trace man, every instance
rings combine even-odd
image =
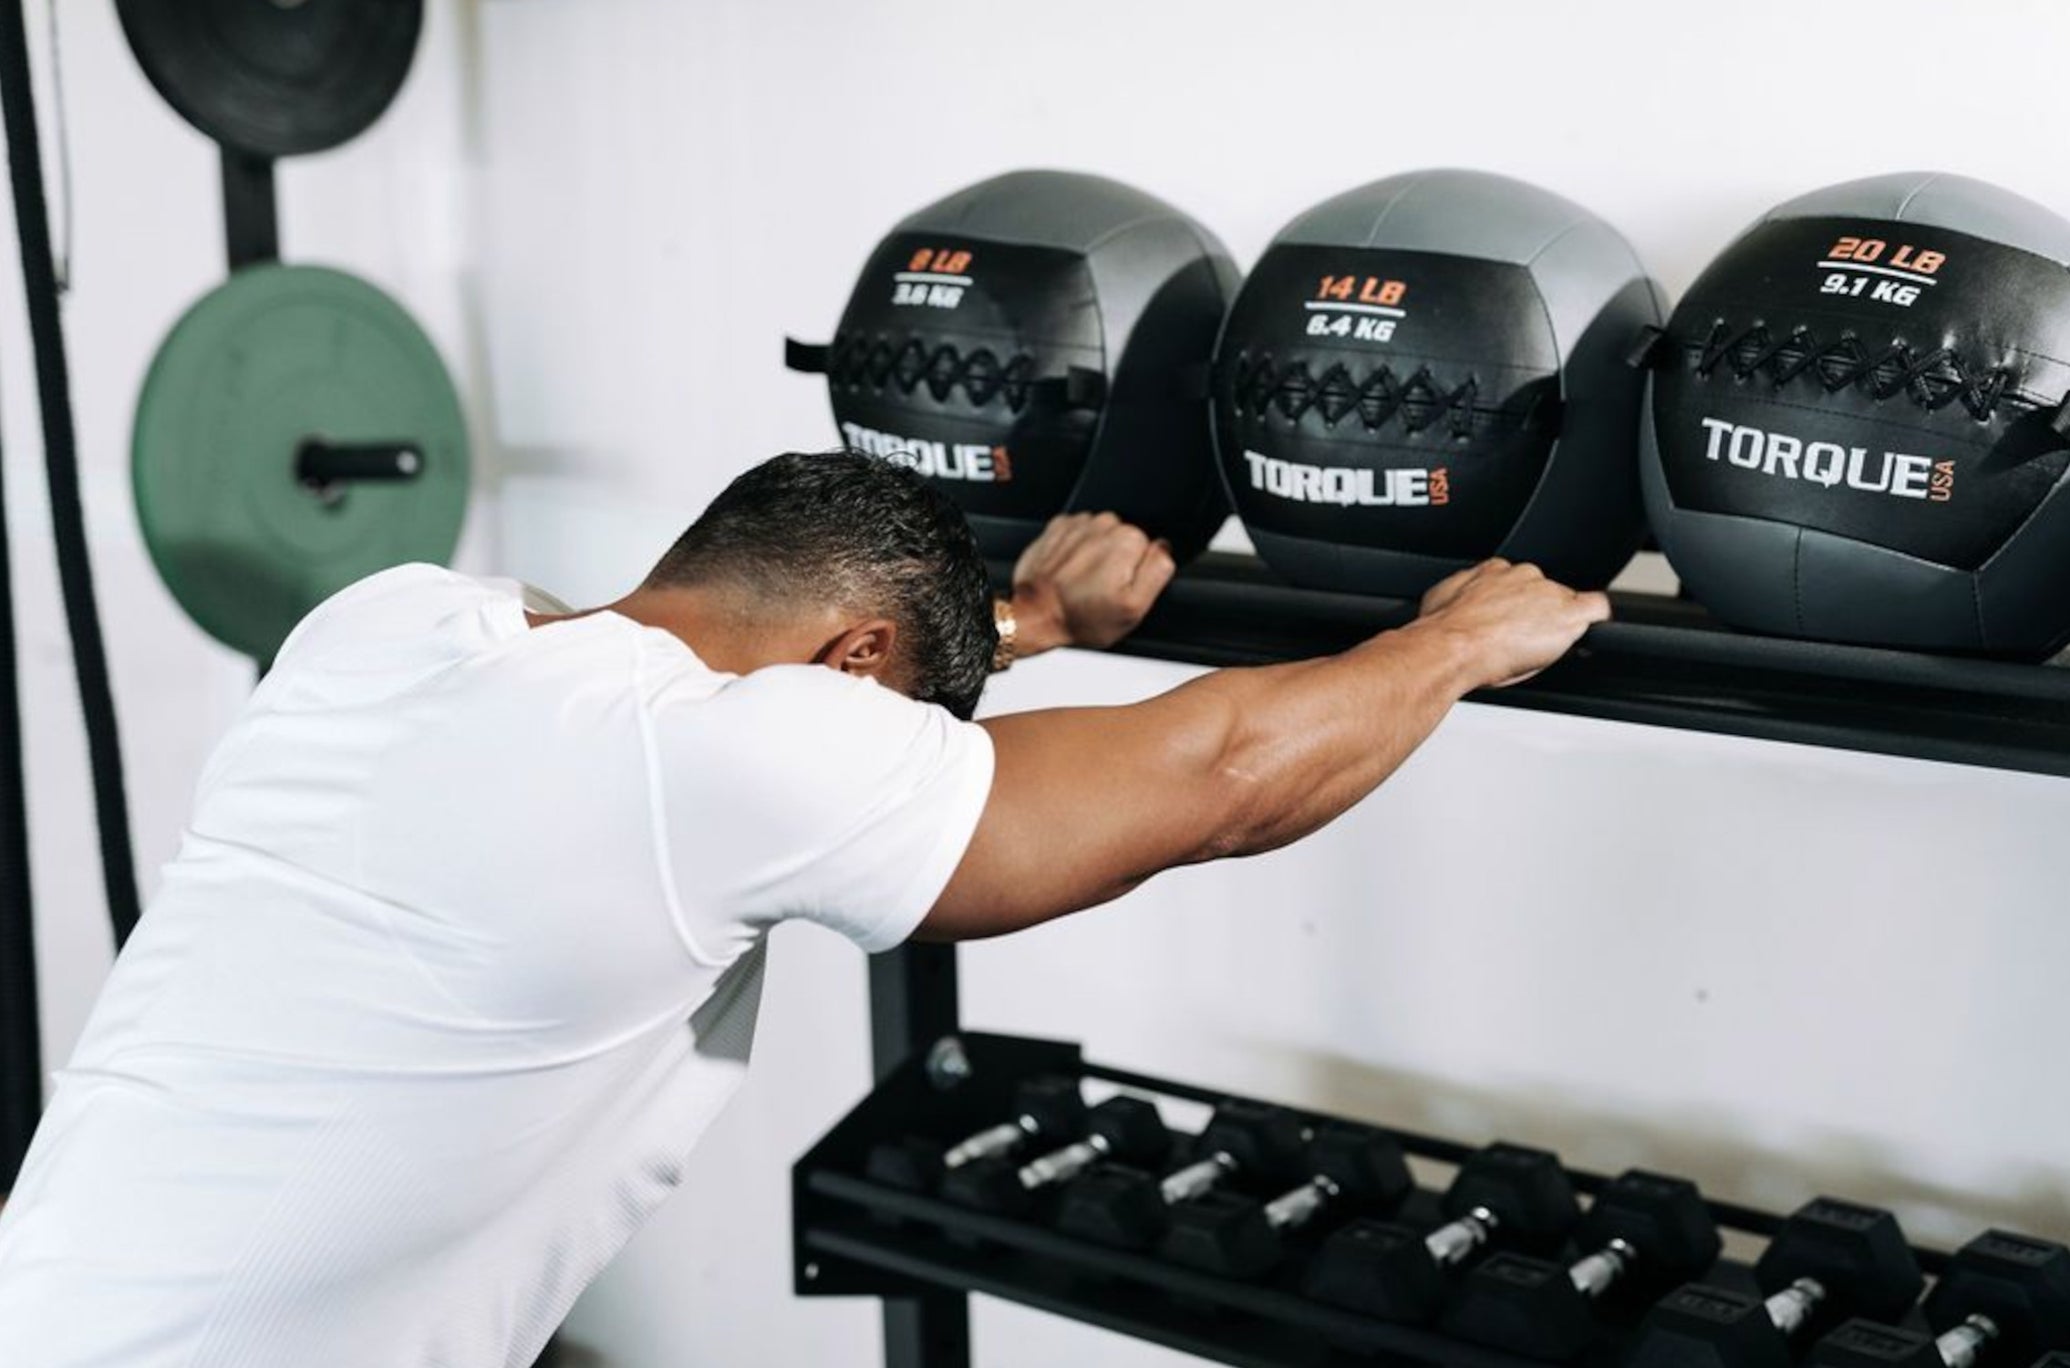
[[[0,1228],[0,1362],[12,1368],[399,1368],[528,1364],[575,1297],[675,1184],[690,1147],[737,1084],[750,1054],[767,929],[786,917],[810,918],[877,952],[907,939],[994,936],[1107,900],[1173,865],[1272,849],[1321,826],[1384,780],[1465,692],[1526,676],[1558,657],[1607,605],[1497,562],[1438,585],[1415,623],[1329,660],[1209,674],[1136,706],[1036,712],[969,723],[1000,642],[976,545],[955,508],[909,470],[844,454],[778,457],[736,480],[624,600],[588,613],[527,610],[517,587],[413,565],[372,577],[321,606],[298,628],[203,774],[191,828],[59,1084]],[[1056,525],[1024,561],[1013,646],[1109,640],[1135,623],[1173,571],[1164,549],[1106,517]]]

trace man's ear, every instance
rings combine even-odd
[[[897,629],[893,622],[880,618],[867,620],[849,627],[823,647],[814,662],[830,666],[848,674],[888,683],[887,675],[896,645]]]

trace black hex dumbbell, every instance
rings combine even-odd
[[[1925,1281],[1897,1220],[1889,1212],[1819,1197],[1795,1211],[1770,1241],[1754,1268],[1757,1284],[1766,1297],[1702,1283],[1684,1285],[1657,1304],[1635,1333],[1623,1362],[1624,1368],[1787,1368],[1815,1325],[1857,1315],[1883,1320],[1896,1320],[1917,1300]]]
[[[1995,1230],[1973,1239],[1954,1254],[1926,1299],[1923,1313],[1934,1334],[1862,1319],[1850,1320],[1818,1343],[1807,1361],[1816,1368],[1967,1368],[1979,1364],[2017,1368],[2045,1351],[2070,1349],[2070,1247]]]
[[[1466,1157],[1442,1200],[1447,1223],[1427,1233],[1375,1219],[1355,1219],[1331,1235],[1310,1262],[1304,1288],[1310,1297],[1386,1320],[1423,1323],[1436,1315],[1447,1293],[1449,1274],[1493,1239],[1515,1249],[1556,1249],[1581,1215],[1574,1190],[1556,1155],[1546,1150],[1496,1142]]]
[[[1227,1276],[1249,1279],[1267,1273],[1285,1257],[1288,1238],[1327,1210],[1391,1210],[1414,1186],[1399,1144],[1392,1136],[1371,1127],[1334,1123],[1318,1127],[1307,1145],[1307,1180],[1270,1201],[1260,1202],[1220,1190],[1210,1191],[1172,1209],[1159,1252],[1169,1260]]]
[[[1709,1268],[1722,1252],[1722,1237],[1697,1187],[1688,1180],[1631,1169],[1606,1184],[1596,1195],[1577,1230],[1577,1242],[1591,1252],[1571,1266],[1507,1251],[1493,1255],[1464,1277],[1447,1307],[1443,1327],[1454,1336],[1532,1358],[1561,1361],[1577,1355],[1596,1334],[1596,1304],[1615,1293],[1639,1300]]]
[[[1117,1095],[1091,1108],[1084,1137],[1023,1163],[1012,1157],[992,1156],[972,1160],[948,1171],[941,1190],[945,1198],[977,1209],[1012,1215],[1027,1213],[1040,1193],[1074,1178],[1104,1158],[1140,1163],[1157,1163],[1170,1151],[1171,1137],[1154,1104],[1140,1097]]]
[[[874,1146],[866,1159],[866,1173],[872,1180],[909,1191],[932,1192],[942,1183],[947,1172],[978,1159],[1017,1152],[1032,1141],[1059,1141],[1083,1132],[1087,1111],[1077,1079],[1063,1076],[1043,1076],[1025,1081],[1016,1089],[1013,1115],[1009,1120],[980,1131],[951,1146],[929,1137],[912,1136]]]
[[[1100,1165],[1073,1184],[1064,1194],[1056,1219],[1058,1228],[1072,1235],[1123,1248],[1149,1249],[1164,1232],[1171,1208],[1238,1179],[1251,1183],[1294,1180],[1302,1163],[1309,1129],[1299,1116],[1283,1108],[1231,1100],[1220,1105],[1192,1146],[1193,1161],[1163,1177],[1138,1167],[1112,1163]]]

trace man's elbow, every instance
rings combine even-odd
[[[1270,848],[1286,802],[1283,786],[1274,782],[1271,748],[1239,713],[1233,711],[1211,751],[1194,757],[1195,769],[1186,790],[1197,799],[1196,838],[1186,864],[1246,856]]]

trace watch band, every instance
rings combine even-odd
[[[997,639],[992,660],[992,673],[1003,672],[1011,667],[1015,659],[1017,625],[1010,595],[994,594],[993,599],[993,613]]]

